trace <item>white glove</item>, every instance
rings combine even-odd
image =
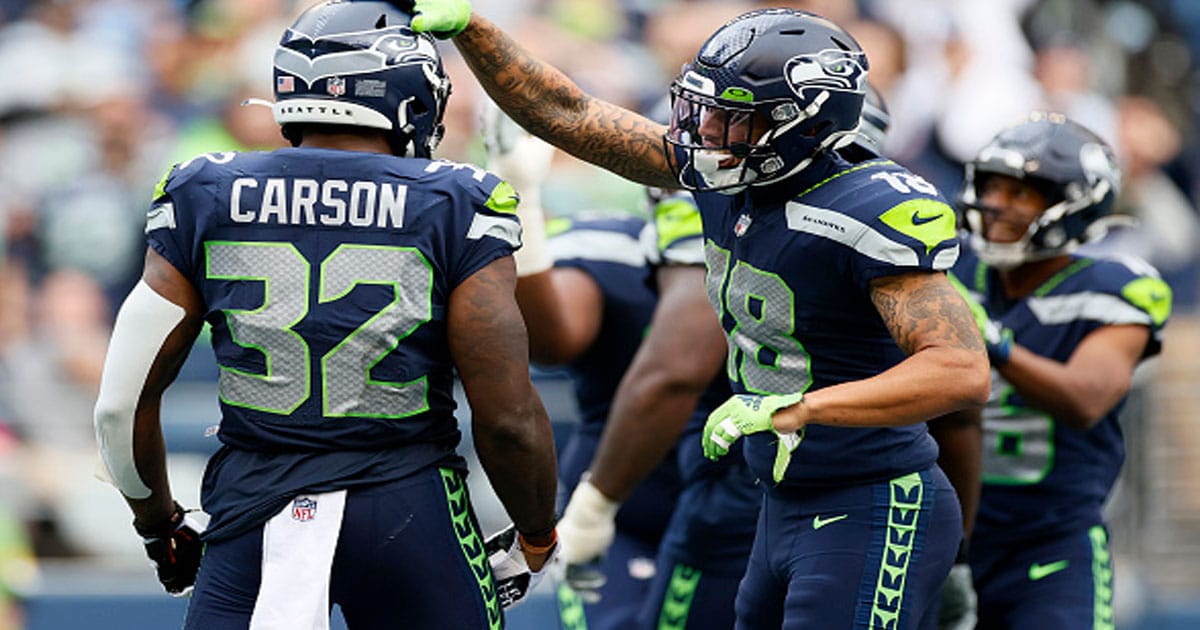
[[[507,609],[522,602],[534,589],[549,570],[561,546],[555,544],[540,571],[532,571],[529,567],[514,524],[509,526],[486,539],[484,545],[495,582],[497,595],[503,608]]]
[[[615,516],[621,504],[606,497],[584,477],[577,486],[572,495],[557,526],[558,535],[561,549],[560,555],[563,562],[570,566],[593,562],[605,554],[612,543],[615,535]]]
[[[977,620],[977,597],[973,585],[972,575],[969,565],[961,562],[953,566],[941,590],[940,607],[938,625],[940,630],[970,630],[975,627]]]
[[[505,115],[492,101],[486,99],[482,116],[482,131],[488,158],[487,169],[510,184],[521,197],[516,214],[522,226],[522,246],[514,255],[518,276],[526,276],[548,270],[553,263],[546,247],[543,210],[540,199],[541,188],[548,176],[554,151],[554,147],[531,135]]]

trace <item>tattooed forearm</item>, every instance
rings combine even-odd
[[[662,141],[664,127],[631,111],[591,97],[560,71],[530,54],[493,24],[476,14],[467,29],[454,40],[477,79],[497,104],[516,122],[534,134],[579,158],[634,181],[648,185],[669,188],[679,187],[669,168]]]
[[[978,328],[968,308],[958,293],[940,273],[917,272],[882,278],[872,282],[871,297],[886,326],[901,349],[910,355],[924,347],[936,345],[982,352],[984,347]]]

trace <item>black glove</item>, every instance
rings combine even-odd
[[[142,538],[147,555],[156,571],[158,579],[168,593],[179,598],[188,595],[195,583],[203,551],[203,544],[200,539],[200,532],[203,528],[187,516],[184,509],[176,502],[172,515],[168,521],[157,526],[144,528],[135,521],[134,528]]]
[[[558,546],[556,542],[541,570],[534,572],[529,567],[515,526],[509,526],[487,538],[484,543],[484,550],[487,555],[496,585],[496,590],[501,606],[507,609],[523,601],[546,574],[558,551]]]

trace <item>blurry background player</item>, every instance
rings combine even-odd
[[[833,23],[809,13],[777,9],[749,13],[717,30],[672,87],[675,105],[670,128],[586,94],[555,69],[534,58],[462,0],[417,1],[413,28],[451,38],[491,97],[522,126],[573,154],[651,187],[692,187],[703,219],[709,296],[730,338],[727,373],[740,393],[711,414],[703,442],[706,454],[718,458],[747,433],[746,457],[767,493],[749,567],[737,594],[738,623],[747,627],[888,625],[913,628],[937,593],[952,564],[963,531],[954,489],[936,464],[936,446],[923,421],[985,401],[988,384],[986,357],[968,308],[942,272],[958,257],[953,214],[931,185],[901,167],[881,162],[852,167],[833,152],[857,127],[866,83],[866,60],[852,38]]]
[[[1113,569],[1102,509],[1124,461],[1123,437],[1117,420],[1137,364],[1161,351],[1161,331],[1171,311],[1171,290],[1150,265],[1134,258],[1098,259],[1070,253],[1079,244],[1103,235],[1121,179],[1111,148],[1092,132],[1058,114],[1037,112],[1024,122],[1000,132],[967,166],[961,202],[970,243],[953,272],[987,310],[984,328],[994,377],[991,398],[985,412],[984,485],[970,559],[978,592],[980,628],[1113,628]]]
[[[516,295],[528,328],[532,361],[545,366],[565,365],[573,385],[581,418],[559,458],[559,484],[563,504],[590,463],[618,386],[647,331],[658,299],[652,278],[653,270],[643,240],[652,229],[645,220],[636,216],[579,212],[571,219],[556,219],[547,241],[539,193],[550,168],[554,148],[530,136],[492,106],[484,112],[484,130],[488,148],[490,170],[512,184],[522,197],[518,212],[523,228],[522,248],[514,255],[518,277]],[[675,459],[668,456],[614,515],[614,543],[599,566],[589,568],[605,577],[601,580],[583,578],[590,585],[582,598],[564,585],[558,593],[563,628],[630,629],[648,590],[653,573],[653,560],[681,487]]]
[[[520,236],[512,187],[476,167],[428,159],[438,143],[449,85],[433,40],[409,29],[410,15],[383,1],[321,3],[300,16],[275,49],[276,120],[295,147],[267,153],[206,154],[172,168],[158,189],[146,223],[149,245],[142,280],[123,304],[113,335],[94,419],[107,471],[135,513],[134,525],[168,592],[184,593],[196,582],[185,626],[194,629],[326,627],[331,604],[339,604],[350,628],[416,627],[499,628],[504,623],[500,603],[516,600],[554,551],[555,458],[549,420],[529,379],[526,334],[514,296],[515,275],[510,256]],[[211,517],[202,552],[196,532],[168,488],[159,412],[161,398],[205,320],[212,326],[213,350],[220,365],[221,448],[209,462],[201,497]],[[493,486],[520,533],[495,559],[512,583],[494,581],[466,491],[451,389],[455,368],[471,404],[475,447]]]

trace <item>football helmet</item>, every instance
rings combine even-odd
[[[672,111],[668,131],[664,139],[670,163],[683,187],[694,190],[720,190],[731,194],[749,186],[762,186],[781,181],[803,170],[821,153],[850,142],[859,120],[867,87],[868,60],[857,42],[843,29],[822,16],[802,11],[776,8],[752,11],[732,20],[710,36],[671,87]]]
[[[1034,112],[1026,121],[999,132],[966,166],[964,184],[958,202],[972,246],[986,264],[1002,269],[1010,269],[1024,263],[1070,252],[1080,244],[1104,235],[1120,184],[1120,171],[1112,149],[1093,132],[1057,113]],[[985,238],[985,218],[998,210],[981,205],[981,186],[988,176],[995,174],[1005,175],[1030,183],[1047,195],[1047,208],[1030,223],[1026,232],[1019,240],[1009,243],[992,242]]]
[[[430,158],[444,132],[442,120],[451,87],[432,36],[411,30],[412,15],[389,2],[373,0],[331,0],[307,9],[283,35],[274,54],[274,117],[293,146],[301,142],[294,123],[358,126],[386,130],[395,155]]]
[[[881,156],[883,141],[890,123],[890,114],[882,95],[869,83],[865,98],[858,128],[851,143],[840,150],[841,154],[852,162],[856,163]]]

